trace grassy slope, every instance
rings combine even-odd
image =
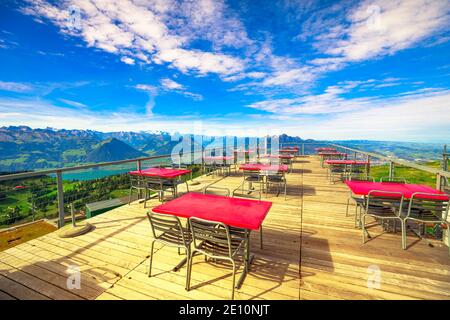
[[[429,173],[415,169],[407,167],[395,166],[394,173],[395,177],[401,177],[406,179],[408,183],[424,184],[432,187],[436,187],[436,178],[434,174]],[[378,181],[382,177],[389,177],[389,164],[385,164],[387,165],[373,166],[370,169],[370,175]],[[439,161],[433,161],[423,164],[427,166],[438,169],[441,167]]]

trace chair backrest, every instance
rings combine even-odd
[[[362,181],[375,182],[375,178],[374,178],[370,176],[365,176],[364,174],[358,173],[354,173],[347,175],[347,180],[354,181]]]
[[[151,226],[153,237],[168,243],[180,245],[180,238],[184,245],[188,244],[181,222],[178,217],[172,215],[155,213],[156,212],[147,212],[147,216],[149,220]]]
[[[431,215],[435,216],[438,220],[447,221],[449,210],[449,199],[442,199],[446,196],[442,194],[437,194],[417,192],[412,195],[410,199],[408,208],[407,217],[414,211],[420,214],[427,215]]]
[[[227,196],[229,197],[231,193],[229,189],[220,187],[212,186],[207,186],[203,189],[203,193],[206,194],[211,194],[218,195]]]
[[[189,221],[193,242],[195,247],[199,247],[202,242],[206,242],[207,245],[203,246],[202,250],[206,253],[213,256],[217,255],[217,251],[215,249],[217,246],[228,250],[228,257],[232,257],[231,238],[230,232],[228,226],[220,222],[206,220],[194,217],[190,217]]]
[[[406,179],[402,177],[381,177],[380,180],[380,182],[386,182],[403,183],[408,183]]]
[[[146,186],[150,188],[156,186],[161,186],[162,182],[162,179],[158,177],[145,177],[145,182]]]
[[[145,178],[144,176],[136,175],[131,175],[130,173],[130,183],[132,187],[140,188],[144,188],[146,187],[146,183]]]
[[[397,216],[401,216],[403,205],[404,195],[400,192],[391,192],[380,190],[371,190],[368,194],[366,204],[366,212],[370,213],[373,208],[383,208],[387,210],[392,210]]]

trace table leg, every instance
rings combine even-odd
[[[249,232],[250,231],[246,230],[246,250],[244,260],[244,268],[242,273],[237,283],[236,288],[240,289],[245,279],[247,274],[250,270],[250,265],[254,257],[255,256],[250,254],[250,243],[249,238],[250,240]]]

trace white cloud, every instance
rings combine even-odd
[[[218,1],[188,1],[180,3],[175,1],[155,1],[151,2],[126,0],[114,2],[102,0],[68,0],[64,2],[53,4],[43,0],[28,0],[29,5],[21,11],[39,19],[46,18],[59,27],[62,33],[80,37],[91,47],[95,47],[110,53],[119,55],[124,63],[134,64],[136,59],[145,63],[167,63],[185,73],[192,71],[202,74],[215,73],[222,75],[228,75],[244,70],[244,62],[239,58],[221,53],[220,49],[225,46],[236,47],[239,42],[244,44],[249,42],[243,27],[237,19],[232,17],[225,5]],[[203,39],[211,41],[213,45],[213,52],[189,49],[190,42],[199,39]],[[204,34],[202,30],[210,30]]]
[[[121,60],[123,62],[130,65],[134,65],[135,64],[135,60],[131,58],[127,57],[122,57]]]
[[[0,99],[0,125],[27,125],[31,127],[49,127],[69,129],[73,128],[106,131],[119,131],[162,130],[171,132],[192,133],[197,129],[196,124],[201,124],[205,134],[223,134],[248,136],[250,131],[262,136],[269,133],[274,134],[286,133],[306,138],[321,139],[370,139],[404,141],[430,141],[447,143],[450,136],[450,115],[448,111],[450,98],[450,90],[434,90],[430,89],[387,101],[373,101],[371,107],[336,114],[330,118],[316,117],[312,115],[302,116],[293,116],[267,115],[254,117],[235,115],[222,115],[202,121],[194,116],[165,118],[154,115],[144,115],[132,112],[118,112],[96,113],[80,109],[57,107],[47,102],[39,100],[12,100]]]
[[[359,61],[381,56],[394,54],[398,51],[408,48],[442,30],[449,26],[450,8],[448,0],[365,0],[347,14],[348,26],[338,25],[331,31],[316,37],[317,47],[327,54],[340,57],[347,61]]]
[[[8,82],[0,81],[0,90],[7,91],[23,93],[24,92],[28,92],[33,90],[33,87],[27,84],[15,82]]]
[[[181,90],[185,89],[184,86],[176,82],[175,81],[168,78],[164,78],[162,79],[161,80],[161,85],[165,88],[171,90]]]

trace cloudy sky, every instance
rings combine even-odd
[[[450,0],[391,0],[345,1],[293,0],[277,1],[73,0],[59,1],[30,0],[26,1],[1,1],[0,6],[0,125],[28,125],[32,127],[76,128],[105,131],[126,130],[159,130],[189,132],[201,130],[209,134],[232,134],[236,135],[286,133],[314,139],[364,139],[450,142]]]

